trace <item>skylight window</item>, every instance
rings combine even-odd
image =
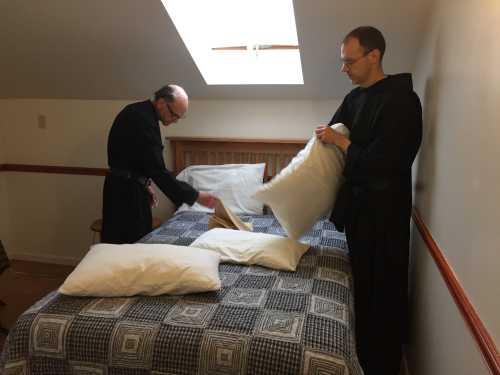
[[[161,0],[202,75],[208,85],[261,84],[303,84],[303,79],[293,5],[291,0]]]

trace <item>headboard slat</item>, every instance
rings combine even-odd
[[[204,165],[242,163],[266,163],[266,169],[265,176],[268,180],[281,171],[291,160],[306,144],[308,140],[276,140],[254,139],[210,138],[174,137],[167,137],[172,153],[174,171],[175,175],[188,166],[204,164]]]

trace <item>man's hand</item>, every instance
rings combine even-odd
[[[333,144],[338,146],[342,151],[346,152],[351,142],[348,138],[339,132],[336,131],[326,125],[319,125],[315,130],[316,137],[322,142],[326,144]]]
[[[209,193],[205,192],[199,192],[198,198],[197,201],[198,203],[209,208],[214,208],[215,205],[218,199],[218,198]]]
[[[150,203],[152,208],[158,207],[159,201],[155,191],[151,184],[147,186],[147,189],[150,195]]]

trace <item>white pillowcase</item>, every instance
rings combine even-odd
[[[219,290],[221,285],[218,270],[220,258],[218,254],[207,250],[164,244],[126,244],[122,245],[106,244],[98,244],[93,246],[76,268],[67,278],[58,291],[63,294],[79,296],[113,297],[138,295],[183,294]]]
[[[337,146],[324,144],[313,135],[303,150],[276,176],[268,183],[263,185],[253,197],[270,206],[275,216],[291,238],[297,239],[311,228],[321,216],[331,211],[338,191],[341,185],[343,178],[342,174],[345,162],[345,155]],[[348,137],[349,131],[341,122],[330,126]]]
[[[216,228],[204,233],[193,242],[191,246],[207,249],[217,252],[221,257],[221,262],[226,262],[250,265],[255,264],[274,269],[290,271],[294,272],[303,254],[308,250],[310,246],[296,241],[292,239],[270,234],[226,229],[222,228]]]
[[[177,179],[188,183],[198,190],[212,193],[222,200],[226,206],[233,212],[237,214],[262,214],[263,210],[263,205],[257,200],[251,197],[261,185],[262,187],[265,167],[265,163],[257,164],[235,164],[213,165],[198,165],[188,167],[178,174]],[[197,203],[192,206],[182,205],[177,212],[191,210],[205,212],[213,212],[213,210],[205,207]]]

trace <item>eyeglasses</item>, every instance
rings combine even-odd
[[[183,118],[183,115],[180,115],[173,111],[168,103],[166,103],[167,108],[171,116],[174,120],[177,120]]]
[[[359,61],[368,55],[373,49],[366,51],[363,55],[356,59],[352,60],[340,60],[341,64],[346,66],[346,67],[350,68]]]

